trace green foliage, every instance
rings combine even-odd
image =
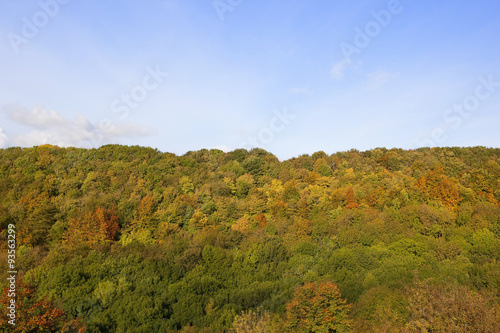
[[[192,151],[180,156],[149,148],[109,145],[96,149],[60,148],[46,145],[32,148],[10,148],[0,150],[0,234],[4,266],[7,261],[7,226],[15,224],[19,275],[31,282],[39,300],[51,300],[55,308],[63,310],[68,323],[79,317],[87,332],[184,332],[263,331],[267,332],[344,330],[382,332],[455,329],[458,319],[471,318],[468,329],[486,332],[497,325],[500,283],[500,150],[481,147],[404,150],[379,148],[364,152],[353,150],[329,155],[322,151],[280,162],[275,156],[262,149],[240,149],[227,153],[217,150]],[[486,311],[488,326],[478,324],[476,307]],[[434,311],[436,320],[422,316],[415,309]],[[432,287],[415,281],[433,278]],[[5,269],[0,272],[1,283],[6,286]],[[315,286],[305,290],[294,292],[301,285]],[[467,315],[458,313],[457,306],[467,310]],[[446,304],[447,308],[438,309],[438,302]],[[343,325],[334,326],[340,317]]]

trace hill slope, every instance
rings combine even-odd
[[[182,330],[186,332],[220,332],[233,327],[243,333],[242,322],[263,325],[274,331],[299,331],[305,327],[292,322],[294,290],[308,282],[335,284],[351,307],[349,318],[342,327],[356,331],[397,331],[418,332],[423,328],[440,332],[456,330],[494,332],[499,328],[500,264],[500,148],[425,148],[411,151],[379,149],[362,152],[354,150],[329,155],[319,152],[281,162],[273,155],[261,149],[237,150],[227,153],[217,150],[202,150],[179,156],[147,148],[110,145],[95,149],[60,148],[46,145],[27,149],[13,148],[0,150],[0,235],[3,244],[1,265],[7,264],[7,237],[9,225],[16,225],[18,284],[22,281],[54,308],[64,310],[64,316],[55,316],[44,324],[61,331],[63,325],[85,325],[88,332],[153,332]],[[6,281],[6,269],[2,269],[1,280]],[[9,327],[3,318],[0,327]]]

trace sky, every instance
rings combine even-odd
[[[0,148],[15,146],[29,147],[46,144],[92,148],[111,143],[146,146],[181,155],[191,150],[210,149],[264,148],[282,160],[322,150],[329,154],[352,149],[366,150],[378,147],[412,149],[425,146],[475,146],[500,147],[500,0],[392,0],[388,1],[318,0],[151,0],[144,1],[50,0],[29,1],[2,0],[0,4]]]

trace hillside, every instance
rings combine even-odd
[[[15,226],[18,311],[16,327],[45,327],[47,331],[74,331],[83,326],[87,332],[203,332],[244,331],[246,325],[265,327],[266,332],[299,332],[336,330],[340,332],[405,332],[500,331],[500,149],[480,147],[466,148],[377,149],[361,152],[354,150],[329,155],[321,151],[280,162],[274,155],[261,149],[231,151],[201,150],[178,156],[149,148],[109,145],[96,149],[61,148],[45,145],[32,148],[11,148],[0,150],[0,194],[1,282],[7,287],[9,226]],[[11,328],[5,316],[1,317],[0,329]],[[7,289],[0,301],[8,305]]]

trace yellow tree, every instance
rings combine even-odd
[[[152,195],[145,195],[141,200],[137,209],[137,215],[135,219],[131,223],[132,229],[139,229],[146,228],[150,227],[153,221],[153,215],[156,208],[156,204]]]

